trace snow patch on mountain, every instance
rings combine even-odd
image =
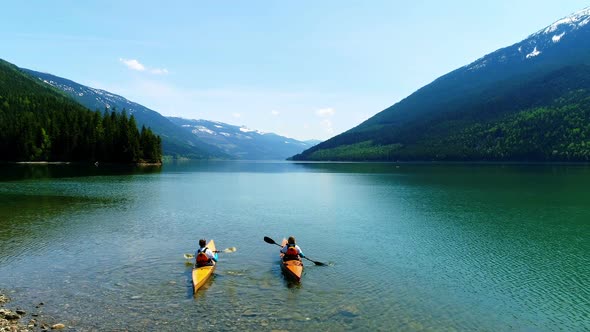
[[[572,29],[576,29],[580,28],[584,26],[590,22],[590,7],[581,10],[567,17],[561,19],[555,22],[546,28],[533,35],[544,34],[550,34],[563,27],[564,25],[569,27]]]
[[[499,64],[504,64],[526,60],[541,56],[543,52],[547,52],[561,42],[565,36],[585,26],[590,23],[590,6],[573,14],[561,19],[531,35],[520,42],[482,57],[471,63],[463,67],[465,69],[469,71],[476,71]]]
[[[555,35],[552,37],[552,41],[555,43],[559,42],[561,39],[565,34],[565,32],[562,32],[562,33],[558,35]]]
[[[476,70],[485,67],[487,63],[487,60],[483,58],[481,58],[474,62],[472,66],[468,67],[468,70]]]
[[[318,143],[319,141],[312,143],[304,142],[275,134],[249,128],[244,125],[233,125],[217,121],[201,120],[192,120],[175,117],[169,117],[173,122],[208,143],[217,146],[227,153],[240,159],[265,160],[282,160],[300,152]]]
[[[258,130],[250,129],[246,127],[243,126],[239,128],[240,131],[245,133],[249,133],[253,132],[260,135],[264,135],[267,133]]]
[[[76,83],[72,83],[76,85],[71,85],[67,83],[61,83],[57,81],[44,79],[40,77],[37,78],[44,83],[49,85],[75,96],[82,97],[87,96],[101,104],[104,104],[105,109],[111,109],[113,105],[124,105],[124,108],[128,114],[132,114],[137,111],[131,106],[138,105],[121,96],[115,95],[103,90],[82,86],[81,86]]]
[[[537,50],[537,47],[535,46],[534,50],[530,53],[526,55],[527,60],[529,58],[530,58],[538,56],[540,53],[541,55],[541,51]]]
[[[197,126],[191,131],[195,134],[200,131],[211,135],[216,135],[216,132],[215,132],[211,130],[206,127],[202,126]]]

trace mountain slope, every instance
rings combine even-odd
[[[570,113],[585,114],[586,100],[590,86],[588,82],[590,56],[590,7],[552,24],[514,45],[501,49],[443,76],[404,99],[352,129],[293,157],[296,160],[589,160],[586,152],[574,151],[577,143],[563,136],[552,135],[562,130],[568,132],[579,128],[583,135],[590,134],[587,121],[576,121],[576,127],[564,118],[563,110],[568,109]],[[461,143],[457,136],[469,143],[482,135],[473,128],[505,127],[509,122],[511,127],[509,131],[518,136],[528,128],[524,123],[515,119],[520,116],[534,122],[550,115],[558,117],[548,121],[556,127],[545,128],[554,141],[547,140],[518,143],[506,137],[504,132],[496,132],[495,142],[507,141],[515,145],[483,149],[481,145]],[[540,108],[557,112],[539,112]],[[565,149],[553,149],[556,145]],[[531,151],[530,146],[537,147]]]
[[[303,142],[271,133],[266,133],[246,128],[242,126],[229,125],[224,123],[204,120],[190,120],[174,117],[168,117],[171,121],[204,141],[216,146],[236,159],[255,160],[283,160],[293,155],[311,147],[319,142]]]
[[[222,158],[228,158],[229,156],[219,149],[200,140],[193,135],[182,130],[165,117],[154,111],[144,106],[130,101],[123,97],[103,90],[91,88],[77,83],[70,80],[49,74],[21,68],[22,71],[34,77],[37,77],[40,81],[52,86],[60,90],[91,110],[97,110],[102,111],[106,109],[121,111],[125,109],[128,115],[134,115],[139,127],[143,125],[147,127],[151,127],[154,133],[162,137],[163,152],[165,155],[180,156],[197,159]]]
[[[154,135],[149,128],[140,133],[133,118],[109,115],[104,117],[97,113],[89,110],[59,90],[40,82],[35,78],[23,72],[13,64],[0,60],[0,160],[7,161],[68,161],[93,162],[97,160],[117,163],[160,162],[161,158],[160,138]]]

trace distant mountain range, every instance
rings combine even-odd
[[[139,126],[144,125],[151,128],[156,134],[161,136],[163,145],[164,155],[183,156],[190,158],[200,159],[221,158],[231,158],[217,148],[204,142],[180,129],[166,118],[157,112],[139,104],[132,102],[121,96],[106,91],[85,86],[70,80],[46,73],[39,72],[27,69],[21,69],[26,73],[62,91],[87,108],[94,111],[115,110],[119,112],[125,110],[128,115],[134,115]]]
[[[238,159],[257,160],[284,160],[289,157],[311,147],[321,141],[300,141],[271,133],[267,133],[240,126],[231,125],[219,122],[203,120],[191,120],[175,117],[167,117],[170,121],[204,141],[219,148],[225,153]]]
[[[137,103],[130,101],[123,97],[106,91],[85,86],[67,79],[49,74],[26,69],[21,69],[26,73],[62,91],[90,110],[115,110],[119,112],[125,110],[129,116],[133,114],[139,126],[149,127],[162,138],[164,155],[183,157],[195,159],[224,159],[283,160],[320,142],[314,141],[303,142],[270,133],[264,133],[232,125],[204,120],[186,120],[178,118],[166,118],[157,112]]]
[[[514,45],[498,50],[443,76],[350,130],[294,156],[294,160],[499,160],[526,161],[590,161],[590,8],[586,8],[554,23]]]

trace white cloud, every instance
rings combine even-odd
[[[276,110],[272,110],[271,113],[273,116],[277,116],[281,113],[280,112]]]
[[[241,114],[239,113],[232,113],[232,116],[235,118],[240,118],[241,116]]]
[[[138,61],[139,60],[132,59],[128,59],[120,58],[119,61],[126,65],[129,69],[139,71],[145,71],[145,66]]]
[[[329,117],[334,115],[335,114],[335,110],[332,108],[324,108],[316,110],[316,114],[321,117]]]
[[[131,59],[119,58],[119,61],[129,68],[129,69],[142,72],[146,72],[146,71],[152,74],[159,75],[165,75],[169,73],[168,69],[162,68],[148,68],[137,60],[135,59]]]

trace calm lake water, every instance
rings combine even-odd
[[[590,167],[581,165],[340,164],[271,162],[186,162],[153,169],[112,169],[61,165],[43,166],[0,165],[0,285],[14,300],[10,306],[32,307],[41,301],[46,304],[36,311],[75,330],[186,331],[190,330],[417,331],[577,331],[590,330]],[[194,297],[192,293],[190,268],[182,254],[193,253],[200,237],[214,239],[218,248],[237,247],[235,253],[222,253],[214,278]],[[308,257],[330,265],[318,267],[307,261],[301,285],[290,284],[281,276],[277,247],[263,242],[264,235],[279,240],[293,234]]]

